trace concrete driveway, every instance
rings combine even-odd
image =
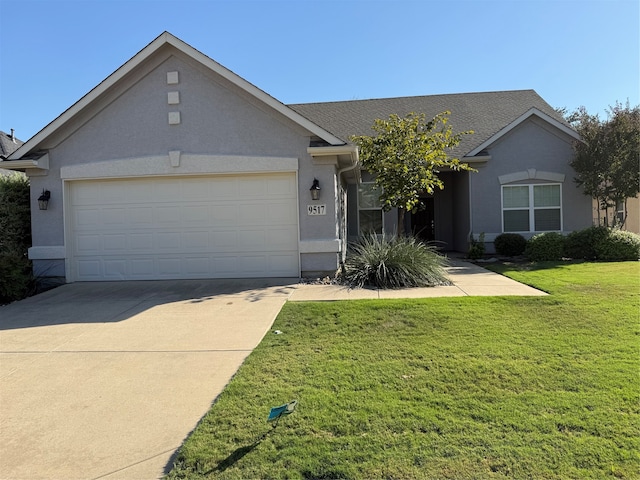
[[[161,477],[172,456],[252,350],[261,340],[290,294],[290,288],[282,281],[245,280],[241,281],[172,281],[85,283],[69,284],[0,309],[0,479],[147,479]]]

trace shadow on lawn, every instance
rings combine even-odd
[[[238,448],[227,457],[219,462],[216,467],[209,471],[204,473],[207,475],[216,472],[223,472],[235,464],[245,456],[251,452],[260,445],[260,443],[274,430],[270,430],[254,441],[254,443]]]

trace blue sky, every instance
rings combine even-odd
[[[86,0],[64,1],[0,0],[0,130],[7,132],[14,128],[19,139],[28,140],[165,30],[167,30],[284,103],[296,103],[499,90],[534,89],[554,107],[576,108],[584,104],[588,111],[606,118],[606,109],[617,101],[640,104],[640,3],[636,0],[468,0],[288,0]]]

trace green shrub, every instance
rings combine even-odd
[[[532,261],[553,261],[562,259],[564,250],[565,237],[559,233],[553,232],[546,232],[535,235],[527,241],[527,245],[525,249],[525,256]]]
[[[379,236],[372,234],[351,245],[340,277],[343,282],[353,287],[361,287],[367,285],[386,289],[443,285],[449,285],[444,268],[447,263],[446,258],[436,252],[435,247],[427,245],[412,237],[399,237],[390,239],[384,236]]]
[[[578,231],[572,232],[566,237],[564,255],[573,259],[596,260],[597,258],[596,245],[607,238],[610,231],[607,227],[601,226],[594,226]]]
[[[9,176],[0,176],[0,305],[26,297],[32,290],[33,281],[31,270],[31,263],[26,256],[31,243],[30,206],[30,196],[29,180],[24,176],[16,174]]]
[[[522,255],[524,252],[527,244],[527,240],[522,235],[514,233],[504,233],[497,236],[494,241],[494,245],[497,255],[514,256]]]
[[[485,247],[484,238],[485,236],[483,232],[478,235],[478,240],[476,240],[472,232],[470,235],[469,244],[469,250],[467,256],[469,259],[476,260],[482,258],[485,252]]]
[[[606,237],[600,239],[595,245],[596,259],[603,261],[631,261],[640,259],[640,235],[630,232],[617,229],[611,229]]]

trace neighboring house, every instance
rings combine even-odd
[[[593,201],[593,225],[606,225],[610,226],[617,225],[619,226],[623,219],[625,214],[624,209],[624,205],[621,201],[615,210],[611,209],[608,212],[601,209],[598,213],[599,205],[597,201]],[[622,228],[624,230],[640,234],[640,195],[632,198],[627,198],[626,213],[626,220]]]
[[[8,134],[0,130],[0,175],[8,176],[9,175],[14,175],[16,172],[12,170],[9,170],[2,168],[2,162],[12,153],[24,143],[20,140],[15,137],[15,133],[13,129],[11,129],[11,134]]]
[[[533,232],[547,230],[566,232],[591,225],[591,201],[576,188],[568,163],[577,134],[533,91],[486,93],[286,106],[166,31],[8,157],[10,168],[27,171],[31,181],[33,246],[29,252],[36,275],[61,276],[68,282],[131,279],[270,277],[296,277],[335,272],[344,258],[348,240],[365,231],[393,231],[395,212],[381,213],[365,171],[361,180],[356,146],[348,141],[351,134],[368,134],[374,118],[417,111],[432,115],[450,109],[455,130],[474,129],[476,134],[466,137],[455,153],[478,169],[478,173],[443,173],[446,189],[425,200],[428,208],[408,219],[413,230],[451,250],[466,251],[470,232],[485,232],[488,242],[503,231]],[[48,210],[39,210],[37,199],[43,189],[51,192]],[[320,188],[318,201],[311,196],[314,185]]]

